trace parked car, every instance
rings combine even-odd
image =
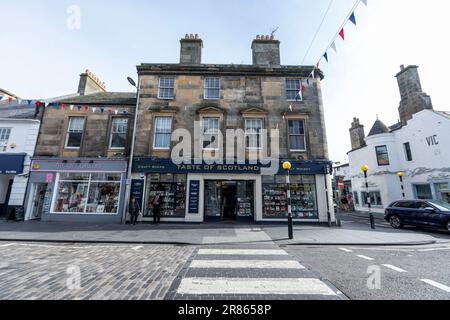
[[[405,200],[392,203],[385,211],[385,218],[393,228],[398,229],[402,228],[406,225],[422,226],[441,229],[444,228],[450,232],[450,204],[441,201],[429,200]]]

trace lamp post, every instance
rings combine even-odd
[[[404,187],[404,183],[403,182],[404,172],[401,172],[401,171],[397,173],[398,178],[399,176],[401,187],[403,200],[407,199],[406,198]]]
[[[367,200],[369,210],[369,214],[371,229],[375,230],[375,222],[373,214],[371,210],[371,199],[369,191],[368,176],[369,167],[367,165],[363,165],[361,169],[363,172],[364,173],[366,190]]]
[[[134,158],[134,155],[136,136],[138,116],[138,113],[140,101],[140,86],[141,82],[139,77],[138,84],[130,77],[126,78],[130,84],[137,89],[137,100],[134,117],[134,123],[132,135],[132,140],[130,152],[129,156],[129,160],[126,185],[125,201],[125,205],[123,211],[122,220],[122,224],[126,224],[126,218],[130,203],[131,197],[131,192],[132,170]]]
[[[287,192],[288,212],[288,229],[289,239],[294,239],[293,230],[293,220],[292,207],[291,192],[290,175],[290,171],[292,168],[292,164],[287,161],[283,163],[283,169],[287,171],[286,180],[287,188]]]

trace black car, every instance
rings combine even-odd
[[[429,200],[405,200],[392,203],[385,211],[385,218],[391,225],[394,229],[399,229],[406,225],[422,226],[441,229],[444,228],[450,232],[450,204],[441,201]]]

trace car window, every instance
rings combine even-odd
[[[418,209],[423,209],[430,208],[430,205],[428,203],[422,202],[417,202],[415,207]]]
[[[450,211],[450,204],[447,203],[442,201],[430,201],[430,203],[436,207],[441,211]]]
[[[394,205],[394,207],[401,208],[415,208],[415,203],[410,201],[402,201],[404,202],[399,202]]]

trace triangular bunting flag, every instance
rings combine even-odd
[[[341,32],[340,30],[339,34],[343,40],[345,40],[345,36],[344,29],[341,29]]]
[[[356,13],[352,13],[349,19],[354,25],[357,25],[355,14]]]
[[[335,42],[333,42],[331,46],[331,47],[335,53],[336,51],[337,53],[337,50]]]
[[[30,105],[32,102],[32,100],[27,100],[28,105]]]
[[[323,56],[327,62],[329,62],[328,58],[328,54],[326,52]]]
[[[305,90],[305,86],[302,82],[301,86],[301,90],[303,94]]]
[[[289,107],[289,108],[292,113],[293,111],[293,107],[291,103]]]
[[[359,0],[362,2],[367,6],[367,0]]]
[[[10,97],[8,99],[8,103],[11,103],[13,99]]]
[[[0,96],[0,102],[3,98],[3,96]]]

